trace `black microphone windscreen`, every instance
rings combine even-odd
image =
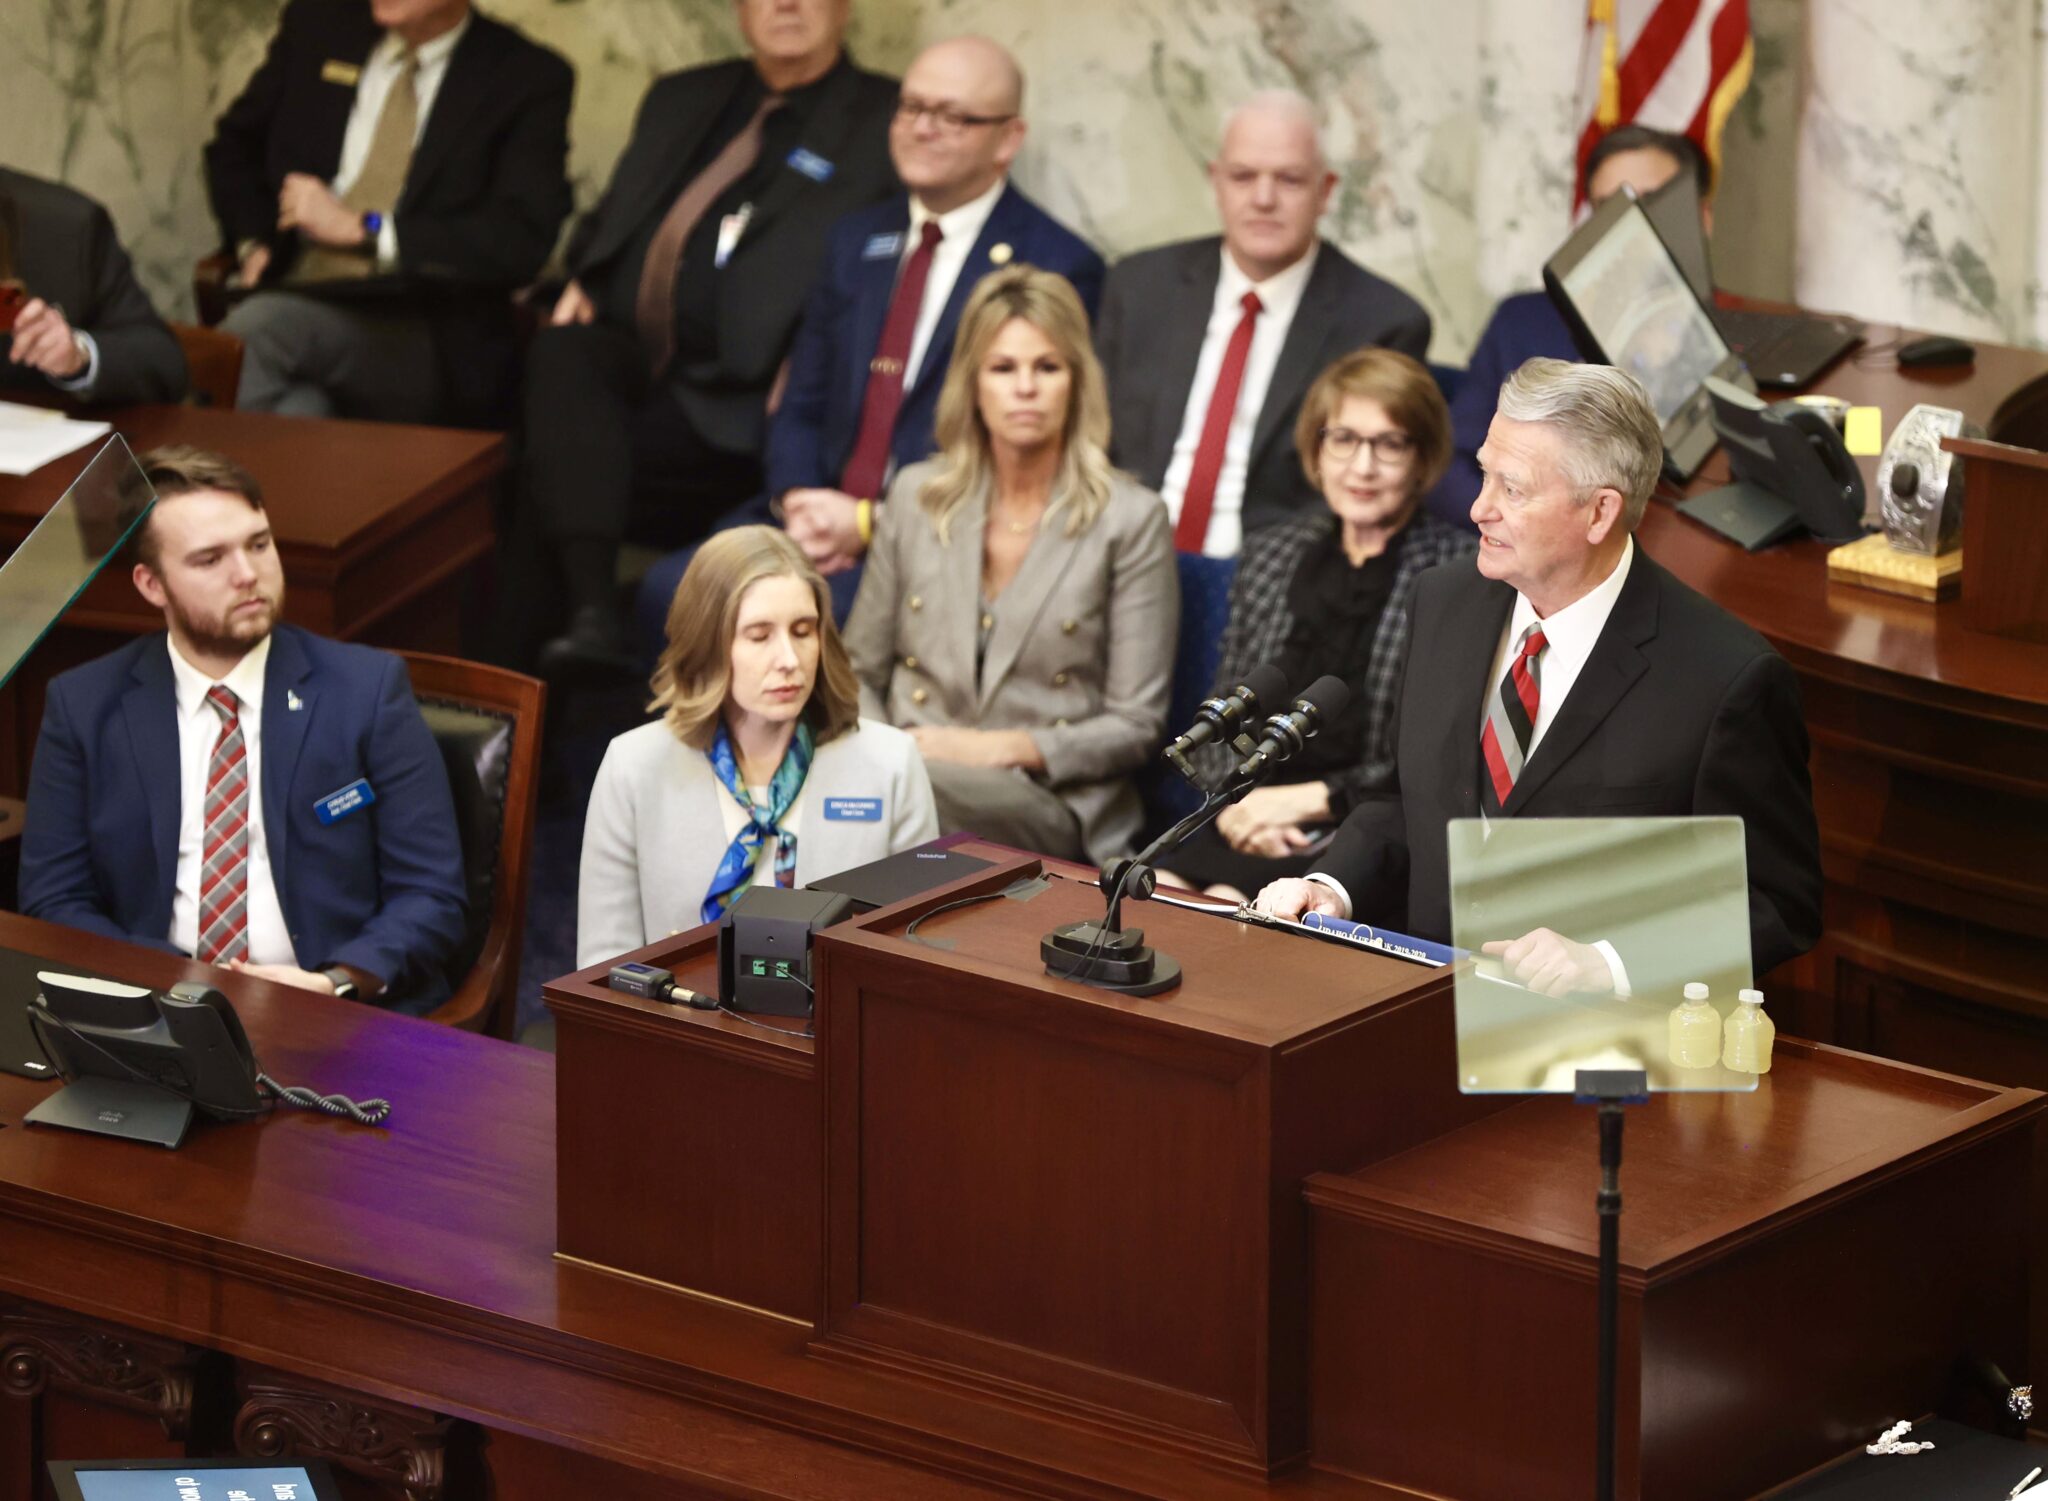
[[[1327,675],[1317,679],[1299,698],[1315,707],[1324,721],[1334,718],[1345,710],[1352,695],[1349,686],[1341,679],[1333,675]]]
[[[1252,694],[1259,709],[1270,712],[1284,703],[1287,689],[1286,681],[1279,669],[1271,664],[1259,664],[1244,675],[1238,684]]]

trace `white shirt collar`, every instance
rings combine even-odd
[[[914,195],[910,195],[910,222],[905,251],[914,250],[921,237],[924,224],[935,219],[940,229],[942,245],[970,248],[976,240],[1007,185],[1007,178],[1004,174],[979,196],[944,213],[935,215]]]
[[[1606,579],[1567,606],[1541,619],[1548,653],[1554,657],[1557,653],[1581,662],[1592,650],[1626,581],[1635,551],[1632,536],[1626,538],[1623,554]],[[1509,642],[1519,642],[1525,630],[1539,619],[1531,602],[1518,592],[1509,627]]]
[[[1315,264],[1321,244],[1319,237],[1298,261],[1262,282],[1254,282],[1238,265],[1226,245],[1220,247],[1221,265],[1217,296],[1218,305],[1238,305],[1247,291],[1258,293],[1263,313],[1287,323],[1295,313]]]
[[[267,634],[219,682],[230,689],[244,706],[254,708],[260,716],[271,636]],[[167,634],[166,641],[173,673],[177,705],[181,716],[190,716],[203,704],[215,681],[185,660]]]
[[[438,67],[444,63],[468,29],[474,16],[474,11],[467,11],[459,22],[447,32],[420,46],[417,50],[418,64],[422,70],[430,70]],[[403,39],[395,32],[386,31],[378,46],[376,56],[381,61],[396,63],[406,45]]]

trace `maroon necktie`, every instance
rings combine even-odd
[[[903,398],[905,372],[935,249],[942,236],[937,220],[927,219],[918,245],[905,263],[890,304],[875,357],[871,361],[856,442],[840,479],[840,490],[856,499],[878,499],[887,469],[894,426]]]
[[[782,95],[766,95],[744,127],[678,195],[656,230],[643,262],[635,307],[635,321],[654,376],[661,376],[674,354],[674,298],[684,250],[691,233],[708,209],[752,168],[759,157],[766,118],[784,102]]]
[[[1180,552],[1199,553],[1203,550],[1231,426],[1258,317],[1263,307],[1256,292],[1247,291],[1241,300],[1244,312],[1226,347],[1185,488],[1175,531],[1175,546]]]
[[[1540,701],[1538,659],[1548,643],[1539,624],[1532,624],[1524,633],[1510,667],[1492,699],[1482,734],[1482,747],[1488,786],[1498,807],[1505,804],[1521,772],[1531,743]]]

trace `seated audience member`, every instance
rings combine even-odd
[[[1007,169],[1025,136],[1022,75],[1007,51],[982,37],[962,37],[926,48],[906,72],[890,138],[891,158],[908,193],[846,217],[834,228],[822,276],[799,328],[784,399],[771,424],[766,458],[768,494],[780,499],[787,529],[824,574],[853,570],[864,551],[891,472],[931,455],[936,408],[962,307],[981,276],[1009,264],[1032,265],[1067,277],[1091,315],[1100,297],[1104,266],[1098,254],[1009,183]]]
[[[82,403],[175,402],[184,396],[189,376],[180,347],[142,289],[105,209],[93,199],[69,187],[0,167],[0,298],[14,291],[11,331],[7,315],[0,312],[0,333],[7,345],[6,361],[0,364],[0,396],[19,391],[57,391]]]
[[[30,781],[19,872],[25,914],[183,954],[271,980],[423,1013],[450,993],[442,967],[464,932],[465,887],[459,838],[447,775],[398,657],[359,645],[332,642],[280,622],[285,584],[260,489],[237,464],[191,448],[163,448],[139,460],[159,498],[136,532],[133,583],[168,626],[51,681]]]
[[[1502,382],[1528,359],[1540,357],[1574,360],[1580,357],[1567,324],[1543,289],[1509,295],[1497,306],[1472,353],[1464,379],[1451,402],[1453,453],[1449,467],[1428,498],[1430,512],[1469,531],[1473,528],[1471,508],[1483,481],[1476,453],[1486,437]],[[1632,124],[1610,131],[1589,152],[1583,175],[1587,200],[1596,206],[1626,185],[1645,197],[1687,170],[1695,174],[1702,202],[1702,216],[1711,228],[1711,210],[1706,206],[1711,184],[1710,168],[1703,151],[1689,137]]]
[[[1451,938],[1445,826],[1451,818],[1736,816],[1744,822],[1753,972],[1759,976],[1811,948],[1819,936],[1821,876],[1805,729],[1794,672],[1763,638],[1664,570],[1631,541],[1663,463],[1659,422],[1639,382],[1610,367],[1534,358],[1506,381],[1480,459],[1487,478],[1472,513],[1482,536],[1475,567],[1454,562],[1417,582],[1390,783],[1360,798],[1306,879],[1279,879],[1259,894],[1261,907],[1288,917],[1311,911],[1358,918],[1441,942]],[[1517,981],[1546,993],[1631,993],[1624,957],[1600,936],[1539,929],[1485,946]]]
[[[770,526],[750,526],[721,532],[699,548],[674,597],[668,620],[668,643],[653,677],[653,705],[663,717],[618,737],[609,746],[591,794],[582,849],[578,909],[578,965],[590,965],[718,917],[749,884],[800,885],[887,856],[936,837],[938,828],[926,773],[911,738],[892,726],[859,718],[859,689],[831,618],[826,586],[792,541]]]
[[[542,270],[572,202],[564,168],[573,74],[564,59],[458,0],[289,0],[263,63],[221,119],[204,155],[212,205],[248,295],[223,323],[246,344],[237,404],[244,410],[499,426],[507,411],[517,351],[510,295]]]
[[[841,46],[850,0],[736,0],[749,55],[668,75],[652,84],[605,194],[572,234],[566,257],[573,278],[529,352],[523,411],[524,435],[503,572],[507,606],[502,651],[516,666],[532,663],[549,630],[559,631],[539,658],[550,672],[618,661],[625,640],[615,601],[617,553],[627,537],[673,549],[703,536],[724,512],[762,490],[760,457],[771,398],[836,219],[895,190],[886,137],[897,102],[896,81],[858,69]],[[534,602],[560,600],[563,613],[552,621]]]
[[[1300,400],[1315,374],[1344,352],[1379,344],[1424,359],[1430,336],[1430,316],[1410,295],[1362,268],[1318,235],[1317,225],[1336,184],[1317,137],[1312,107],[1296,94],[1268,93],[1252,97],[1230,113],[1217,157],[1208,167],[1223,234],[1147,250],[1119,261],[1107,278],[1096,341],[1109,384],[1115,461],[1165,498],[1179,550],[1235,557],[1243,534],[1273,522],[1316,510],[1323,504],[1289,448]]]
[[[925,757],[944,830],[966,829],[1034,851],[1101,862],[1128,851],[1142,818],[1132,775],[1162,740],[1176,643],[1178,584],[1166,514],[1156,495],[1108,465],[1108,407],[1081,300],[1064,278],[1031,267],[1011,267],[984,277],[967,303],[939,402],[936,458],[901,471],[884,506],[846,634],[866,713],[909,728]]]
[[[1352,689],[1349,705],[1281,768],[1284,781],[1259,786],[1167,859],[1180,882],[1240,901],[1280,876],[1305,874],[1317,850],[1362,794],[1387,784],[1392,772],[1396,700],[1407,650],[1410,601],[1422,571],[1473,552],[1471,536],[1420,511],[1420,503],[1449,455],[1449,420],[1441,394],[1425,366],[1394,350],[1368,349],[1344,357],[1320,374],[1302,404],[1294,435],[1297,454],[1327,503],[1325,512],[1274,524],[1247,537],[1234,580],[1215,693],[1224,694],[1259,663],[1274,664],[1295,693],[1326,674],[1340,678]]]

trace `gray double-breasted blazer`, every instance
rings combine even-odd
[[[1118,473],[1107,506],[1084,533],[1069,537],[1060,512],[1041,525],[1015,577],[991,605],[993,627],[978,678],[976,652],[988,496],[975,494],[960,505],[944,542],[918,497],[937,467],[928,461],[900,472],[881,511],[844,640],[861,683],[863,712],[903,727],[927,724],[1030,731],[1046,763],[1040,779],[1074,810],[1090,858],[1099,861],[1127,852],[1143,821],[1133,775],[1164,739],[1177,638],[1180,597],[1172,537],[1163,503],[1155,493]]]

